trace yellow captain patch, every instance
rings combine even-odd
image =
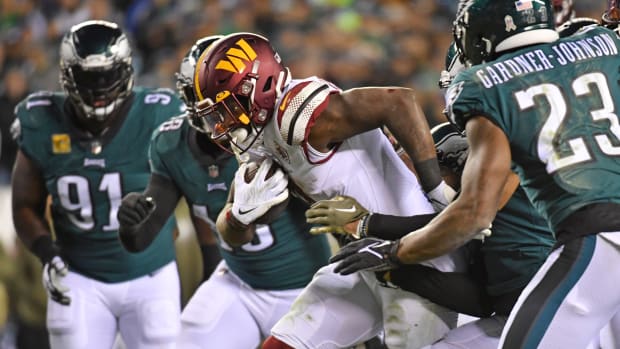
[[[53,134],[52,137],[52,152],[55,154],[63,154],[70,153],[71,151],[71,140],[69,134]]]

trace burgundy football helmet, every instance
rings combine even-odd
[[[602,16],[602,23],[613,28],[617,27],[620,22],[620,0],[608,0],[608,5],[606,10]]]
[[[575,17],[575,12],[573,4],[573,0],[553,0],[553,9],[555,17],[555,23],[556,27],[561,25],[570,19]]]
[[[273,115],[276,102],[290,78],[290,71],[282,65],[280,57],[265,37],[251,33],[242,32],[228,35],[212,44],[206,54],[197,63],[194,79],[194,88],[199,101],[197,107],[199,116],[202,117],[212,131],[211,138],[218,139],[225,136],[244,153],[249,148],[260,134],[264,126]],[[254,138],[250,143],[247,138],[242,142],[231,137],[231,132],[240,128],[246,128],[248,137]]]

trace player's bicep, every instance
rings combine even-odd
[[[510,173],[511,157],[509,142],[502,130],[485,117],[475,117],[467,122],[466,128],[469,145],[469,153],[462,177],[460,198],[475,203],[478,212],[486,219],[492,220],[500,204],[503,189]]]
[[[394,93],[387,93],[388,88],[372,87],[352,89],[330,95],[329,102],[326,108],[317,119],[310,134],[310,142],[313,146],[321,144],[326,144],[339,142],[356,135],[381,126],[385,123],[385,118],[392,108],[397,108],[400,100],[398,92],[400,88],[394,88]]]

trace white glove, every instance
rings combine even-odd
[[[67,294],[69,292],[69,288],[61,283],[62,279],[68,274],[68,267],[61,257],[57,255],[52,258],[49,262],[44,264],[43,271],[43,284],[52,300],[63,305],[69,305],[71,301]]]
[[[287,199],[289,194],[288,187],[288,178],[279,167],[270,178],[265,178],[273,163],[271,159],[267,157],[260,165],[253,179],[247,184],[245,180],[245,174],[248,167],[251,163],[245,163],[240,166],[235,175],[234,183],[235,187],[234,195],[234,199],[231,212],[238,221],[246,225],[250,224],[265,214],[274,206],[281,203]]]
[[[436,212],[443,210],[449,203],[453,201],[456,195],[456,191],[451,187],[444,181],[441,181],[441,183],[431,191],[426,194]]]

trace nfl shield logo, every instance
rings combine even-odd
[[[219,176],[219,167],[216,165],[210,165],[208,168],[208,172],[210,177],[214,178]]]

